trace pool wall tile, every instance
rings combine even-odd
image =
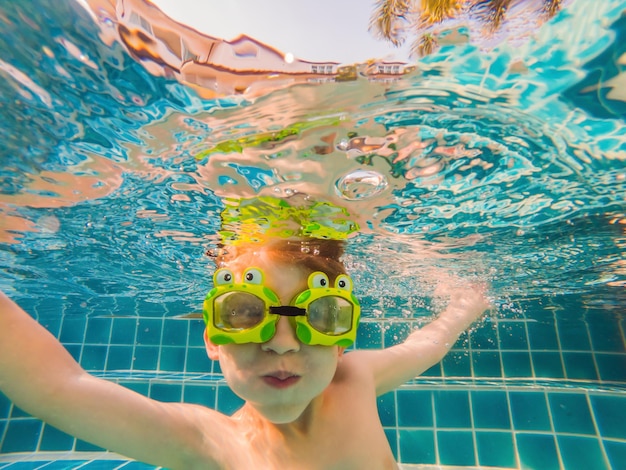
[[[435,413],[435,420],[437,428],[472,428],[471,415],[469,401],[469,392],[457,390],[442,390],[434,393]]]
[[[534,351],[531,354],[532,366],[534,374],[536,378],[542,378],[559,379],[565,377],[565,372],[562,355],[558,352]]]
[[[509,396],[513,423],[516,430],[529,431],[551,431],[551,425],[546,400],[545,394],[540,392],[533,393],[521,392],[511,392]]]
[[[478,453],[478,465],[491,467],[516,468],[517,466],[514,443],[512,434],[508,432],[492,432],[476,431],[476,445]]]
[[[39,442],[41,431],[43,427],[43,423],[35,418],[22,418],[20,419],[11,419],[5,431],[3,440],[0,443],[0,452],[4,453],[27,452],[31,452],[37,448]]]
[[[591,469],[598,470],[611,470],[609,463],[605,458],[601,443],[595,438],[582,437],[578,436],[561,435],[557,436],[558,445],[564,468],[568,470],[587,470]]]
[[[399,455],[400,461],[404,463],[425,464],[437,464],[437,456],[434,431],[430,430],[409,430],[399,429]]]
[[[70,451],[74,448],[75,439],[74,437],[50,425],[44,424],[41,440],[39,444],[38,451],[42,452],[63,451]]]
[[[626,462],[626,443],[607,440],[603,440],[603,444],[609,463],[610,469],[619,469],[624,468],[624,462]]]
[[[549,393],[548,398],[551,414],[554,424],[554,430],[558,433],[565,433],[595,435],[596,433],[595,428],[586,395],[578,393]]]
[[[479,391],[471,391],[472,413],[475,428],[480,429],[494,429],[507,430],[511,429],[510,408],[506,391],[490,391],[481,390]]]
[[[396,427],[398,423],[396,418],[397,414],[396,405],[397,400],[395,396],[396,392],[389,392],[377,398],[377,406],[378,412],[381,422],[384,427]]]
[[[476,466],[475,446],[472,432],[468,431],[437,431],[437,442],[440,461],[441,465],[460,466]]]
[[[396,392],[398,427],[432,427],[434,424],[433,409],[433,391],[411,390],[403,390],[401,389]]]
[[[516,434],[516,440],[520,463],[522,469],[552,470],[562,470],[557,450],[556,442],[554,436],[549,434],[524,434]]]
[[[595,419],[601,434],[604,438],[610,438],[626,440],[626,397],[622,396],[598,394],[590,395],[590,400]]]

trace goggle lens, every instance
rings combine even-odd
[[[353,305],[344,298],[333,296],[327,296],[316,299],[309,304],[307,309],[308,315],[307,315],[309,324],[318,331],[326,335],[334,336],[343,334],[349,331],[352,327],[353,315]]]
[[[265,302],[255,295],[244,292],[229,292],[218,296],[214,300],[214,308],[215,316],[214,318],[215,326],[221,330],[234,332],[251,328],[260,324],[265,319]]]

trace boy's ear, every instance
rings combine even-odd
[[[204,338],[205,346],[208,356],[211,360],[215,361],[219,360],[219,347],[210,341],[209,337],[208,339],[206,328],[203,336]]]

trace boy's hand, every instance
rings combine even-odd
[[[434,295],[443,299],[447,299],[445,310],[438,316],[441,318],[447,318],[455,323],[463,330],[467,328],[487,310],[493,307],[486,295],[487,286],[485,282],[477,283],[472,283],[458,278],[448,277],[441,280],[435,290]]]

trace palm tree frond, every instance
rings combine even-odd
[[[395,46],[400,45],[405,39],[398,35],[395,27],[396,23],[406,16],[408,12],[410,4],[410,0],[379,0],[370,19],[369,31],[378,37],[391,41]]]

